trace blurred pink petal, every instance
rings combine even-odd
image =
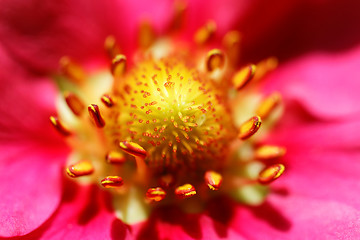
[[[354,25],[360,24],[360,16],[357,11],[360,7],[360,2],[356,0],[340,1],[342,0],[295,0],[291,1],[281,0],[276,1],[255,1],[248,10],[246,15],[241,22],[238,22],[238,27],[244,36],[243,41],[243,52],[245,61],[256,61],[268,56],[276,56],[281,60],[287,60],[293,57],[307,52],[323,50],[328,51],[341,51],[358,44],[360,40],[360,35],[359,31],[354,31]]]
[[[94,185],[90,186],[79,186],[66,180],[65,186],[65,190],[61,205],[54,215],[42,226],[25,237],[25,239],[50,239],[54,240],[59,239],[111,239],[131,239],[131,234],[128,227],[116,218],[111,207],[111,199],[109,195]]]
[[[0,192],[2,199],[0,203],[1,210],[0,221],[0,236],[24,235],[38,227],[51,216],[58,206],[61,195],[61,167],[66,157],[67,153],[65,145],[57,140],[48,126],[47,114],[53,107],[54,89],[51,82],[39,80],[31,83],[29,75],[21,69],[7,57],[2,48],[0,48],[0,63],[7,71],[0,71],[2,101],[0,112],[2,116],[0,120],[1,138],[0,148],[2,155],[0,163],[1,180]],[[38,97],[43,95],[44,99]]]
[[[281,68],[269,77],[264,88],[268,91],[277,90],[282,92],[286,101],[290,101],[294,100],[300,102],[309,111],[313,114],[319,117],[330,118],[341,118],[348,117],[360,114],[360,106],[358,103],[360,87],[360,82],[355,79],[360,78],[358,68],[360,61],[360,46],[344,53],[338,54],[312,53],[284,64]]]

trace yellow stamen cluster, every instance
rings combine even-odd
[[[224,98],[221,92],[217,91],[210,80],[194,68],[189,60],[185,61],[179,57],[173,56],[159,61],[149,60],[140,63],[126,75],[122,81],[115,87],[113,97],[118,104],[111,109],[113,118],[109,122],[107,129],[108,135],[116,145],[121,141],[127,141],[137,143],[147,150],[148,156],[144,161],[153,166],[174,166],[180,164],[204,164],[198,161],[206,161],[203,163],[211,165],[210,160],[224,157],[224,148],[233,136],[233,129],[229,113],[225,106]]]

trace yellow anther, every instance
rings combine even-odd
[[[175,189],[175,193],[177,197],[182,198],[187,198],[195,195],[196,194],[196,190],[195,187],[190,184],[185,184],[181,186],[180,186]]]
[[[181,28],[183,24],[184,20],[184,17],[186,9],[186,3],[182,0],[176,0],[174,3],[174,13],[172,21],[170,25],[170,30],[177,30]]]
[[[272,182],[278,178],[282,175],[285,169],[285,166],[282,164],[275,164],[266,168],[262,171],[259,173],[258,180],[261,184],[268,184]]]
[[[102,187],[103,186],[105,188],[117,188],[121,187],[124,183],[124,182],[122,178],[118,176],[108,176],[101,180]]]
[[[214,21],[209,21],[203,26],[199,29],[197,31],[194,36],[194,42],[200,45],[204,44],[210,40],[214,34],[216,30],[216,25]]]
[[[256,68],[256,66],[252,64],[250,64],[237,71],[235,74],[232,79],[232,81],[233,85],[236,90],[240,90],[246,85],[247,85],[254,76]]]
[[[68,78],[75,83],[79,84],[84,82],[86,76],[85,73],[81,67],[70,59],[69,57],[65,56],[61,58],[59,62],[61,72]]]
[[[240,55],[241,45],[241,36],[240,32],[236,31],[231,31],[227,32],[223,39],[223,45],[228,57],[229,57],[230,61],[233,65],[236,65]]]
[[[222,175],[214,171],[207,171],[205,174],[204,178],[206,183],[211,190],[218,190],[220,187],[222,183]]]
[[[147,154],[146,150],[139,145],[139,144],[132,142],[123,141],[122,143],[121,141],[119,145],[121,149],[127,153],[136,157],[145,158],[146,158]]]
[[[257,64],[257,69],[258,69],[254,77],[256,81],[263,78],[264,76],[273,70],[278,66],[278,59],[274,57],[270,57],[261,61]]]
[[[82,102],[78,96],[73,93],[69,92],[65,92],[64,95],[65,100],[68,106],[73,113],[78,116],[82,116],[81,115],[84,111],[85,110],[85,106],[83,102]]]
[[[64,136],[68,136],[71,135],[71,131],[66,128],[57,117],[51,116],[50,117],[50,121],[53,126],[58,132]]]
[[[283,147],[276,146],[270,145],[266,145],[259,147],[255,152],[255,158],[261,160],[266,160],[275,159],[284,156],[286,152],[286,149]]]
[[[258,116],[254,116],[240,126],[240,129],[238,137],[243,140],[244,140],[252,136],[253,135],[257,132],[261,125],[261,118]]]
[[[106,156],[106,161],[111,164],[121,164],[125,162],[126,160],[125,156],[120,152],[114,151],[110,151]]]
[[[150,47],[154,42],[156,38],[155,30],[153,28],[152,24],[148,21],[145,20],[140,23],[138,35],[138,43],[141,48],[146,49]]]
[[[154,188],[149,188],[146,193],[146,197],[148,200],[158,202],[162,200],[166,197],[166,193],[161,187],[158,187]]]
[[[126,62],[127,60],[125,55],[120,54],[118,55],[117,55],[113,58],[111,67],[111,71],[114,77],[119,77],[123,76],[126,70]]]
[[[71,177],[75,178],[78,177],[92,174],[94,170],[92,163],[86,160],[84,160],[69,166],[66,170],[67,174]]]
[[[95,125],[99,128],[103,128],[105,126],[105,122],[102,117],[98,106],[96,104],[92,104],[88,106],[88,110],[90,117],[93,121]]]
[[[275,92],[262,101],[256,112],[262,119],[266,119],[280,103],[281,101],[281,97],[280,93]]]
[[[224,54],[221,50],[217,49],[213,49],[208,52],[206,62],[206,66],[208,71],[211,72],[216,69],[220,69],[224,66],[225,62],[225,58]]]
[[[120,49],[118,45],[114,36],[110,35],[105,39],[104,46],[106,52],[109,58],[112,59],[117,55],[120,54]]]
[[[111,107],[115,104],[114,103],[112,99],[109,95],[105,94],[101,97],[101,100],[106,106],[110,108]]]

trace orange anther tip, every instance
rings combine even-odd
[[[225,58],[224,54],[221,50],[217,49],[213,49],[209,51],[207,55],[206,66],[208,71],[210,72],[216,69],[220,69],[224,66],[225,62]]]
[[[232,79],[233,85],[236,90],[240,90],[246,85],[247,85],[254,76],[256,70],[256,66],[253,64],[249,64],[240,70],[236,72]]]
[[[180,29],[182,26],[184,19],[184,15],[187,5],[184,0],[176,0],[174,3],[174,12],[173,16],[174,16],[170,25],[170,29],[175,30]]]
[[[73,113],[77,116],[81,116],[85,108],[85,106],[83,102],[82,102],[78,96],[73,93],[69,92],[65,92],[64,95],[65,100],[68,106]]]
[[[126,62],[127,60],[125,55],[120,54],[118,55],[117,55],[113,58],[111,67],[111,71],[114,77],[119,77],[123,75],[125,73],[126,69]]]
[[[286,149],[283,147],[269,145],[265,145],[256,149],[255,154],[255,158],[261,160],[269,160],[278,158],[284,156],[286,152]]]
[[[104,47],[110,59],[113,59],[116,55],[120,53],[120,49],[117,44],[116,40],[114,36],[111,35],[106,38],[104,43]]]
[[[98,106],[96,104],[92,104],[88,106],[88,110],[90,117],[98,128],[103,128],[105,126],[105,122],[102,117]]]
[[[123,179],[121,177],[117,176],[108,176],[101,180],[101,183],[104,188],[116,188],[121,187],[124,183]]]
[[[154,42],[156,38],[155,30],[150,22],[145,20],[140,23],[138,35],[138,43],[141,48],[145,49],[150,47]]]
[[[94,170],[93,166],[90,161],[84,160],[72,165],[71,165],[68,167],[67,167],[66,171],[69,176],[74,178],[78,177],[92,174]]]
[[[222,183],[222,175],[214,171],[207,171],[205,174],[204,178],[206,183],[211,190],[218,190],[220,187]]]
[[[256,112],[261,118],[266,119],[280,103],[281,101],[281,97],[280,93],[275,92],[262,101]]]
[[[153,201],[158,202],[162,200],[166,197],[166,192],[161,187],[157,187],[155,188],[149,188],[146,193],[146,198],[149,200]]]
[[[235,44],[239,44],[241,40],[241,33],[235,30],[234,31],[230,31],[226,33],[223,39],[223,44],[226,48],[231,49],[234,45]]]
[[[115,104],[114,103],[112,99],[109,95],[105,94],[101,97],[101,100],[106,106],[110,108],[111,107]]]
[[[106,161],[111,164],[121,164],[125,162],[126,160],[125,156],[120,152],[114,151],[110,151],[106,156]]]
[[[59,62],[61,72],[68,78],[74,82],[77,83],[81,83],[84,81],[85,77],[85,73],[81,67],[81,66],[72,61],[69,57],[65,56],[61,58]]]
[[[50,121],[53,126],[58,132],[64,136],[68,136],[71,135],[70,129],[69,131],[61,122],[57,117],[51,116],[49,117]]]
[[[254,116],[247,121],[241,125],[238,137],[243,140],[247,139],[253,135],[257,132],[261,125],[261,118],[258,116]]]
[[[185,184],[181,186],[180,186],[175,189],[175,193],[177,197],[182,198],[187,198],[195,195],[196,194],[196,190],[195,187],[190,184]]]
[[[282,164],[275,164],[266,168],[262,171],[259,173],[258,180],[261,184],[268,184],[272,182],[278,178],[282,175],[285,169],[285,166]]]
[[[199,29],[197,30],[194,36],[194,40],[197,44],[201,45],[209,41],[214,34],[216,30],[216,25],[214,21],[209,21],[203,26]]]
[[[173,175],[169,174],[168,174],[161,176],[159,179],[159,183],[162,187],[167,188],[171,187],[175,183],[175,179]]]
[[[146,158],[147,154],[146,150],[143,148],[138,144],[133,142],[124,141],[119,143],[120,147],[120,148],[127,153],[136,157],[145,158]]]

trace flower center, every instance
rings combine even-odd
[[[194,68],[194,64],[179,57],[172,56],[158,61],[148,60],[141,62],[126,75],[114,88],[114,99],[118,104],[112,108],[111,117],[108,127],[108,137],[117,144],[122,141],[129,141],[139,143],[147,152],[146,162],[150,167],[167,168],[174,168],[195,166],[209,169],[217,165],[226,153],[225,147],[233,136],[234,129],[228,111],[225,107],[223,94],[216,90],[211,81]]]
[[[259,102],[257,91],[254,87],[242,94],[238,94],[251,79],[258,80],[270,69],[274,67],[274,59],[269,59],[256,65],[250,64],[234,72],[237,60],[234,53],[238,51],[239,36],[238,32],[229,32],[224,38],[224,50],[214,49],[204,52],[204,46],[216,29],[214,22],[209,22],[195,34],[194,42],[202,46],[193,50],[193,46],[170,43],[165,47],[154,40],[153,31],[148,24],[140,27],[140,55],[135,55],[134,66],[127,70],[127,58],[119,53],[119,49],[113,36],[105,40],[105,47],[112,60],[111,71],[112,75],[89,77],[80,67],[68,58],[63,58],[60,63],[63,72],[69,81],[60,81],[60,87],[65,90],[61,98],[59,109],[59,117],[50,117],[51,122],[57,131],[66,137],[73,150],[66,172],[71,178],[82,178],[92,182],[97,182],[114,193],[116,210],[122,209],[119,217],[128,222],[125,206],[135,205],[136,209],[150,208],[149,202],[163,202],[180,203],[185,199],[195,196],[204,201],[216,192],[231,193],[238,200],[240,195],[252,196],[256,190],[278,178],[284,171],[283,164],[270,164],[265,161],[277,159],[285,154],[285,149],[277,146],[267,145],[255,148],[253,144],[245,142],[259,130],[263,119],[270,122],[282,98],[277,92]],[[86,104],[90,104],[86,115]],[[257,202],[251,197],[250,203]],[[110,80],[111,84],[107,84],[106,79]]]

